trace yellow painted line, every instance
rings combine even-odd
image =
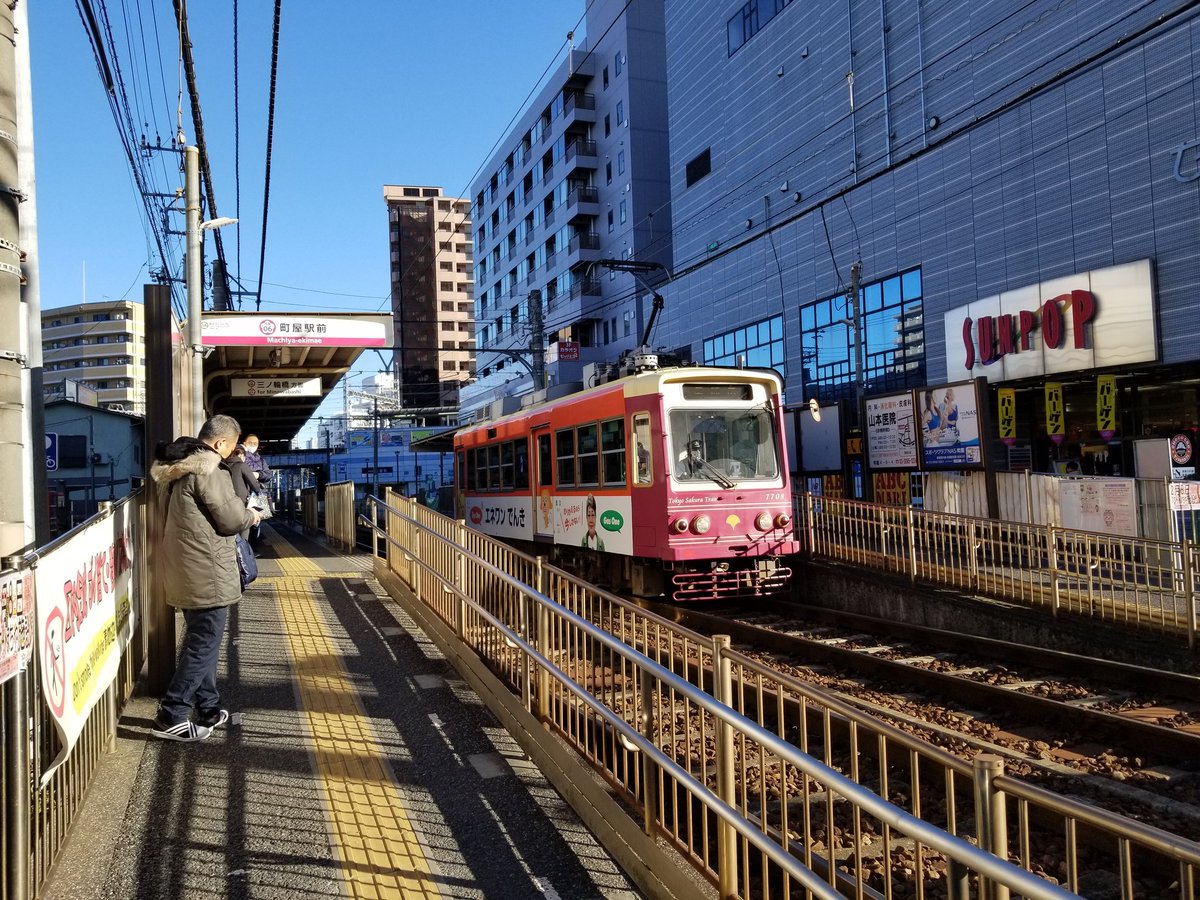
[[[334,643],[315,604],[312,579],[329,575],[276,533],[269,540],[283,552],[277,562],[285,573],[272,579],[287,639],[295,678],[308,725],[317,773],[322,785],[334,851],[341,862],[347,894],[353,898],[438,897],[442,894],[409,820],[379,740],[342,663],[340,650]]]

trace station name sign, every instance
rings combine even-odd
[[[950,380],[986,376],[989,381],[998,382],[1157,360],[1157,322],[1150,260],[1141,261],[1059,278],[984,298],[948,311],[944,317],[947,375]]]
[[[389,348],[394,346],[394,328],[392,316],[387,314],[324,313],[316,315],[296,314],[223,313],[203,315],[201,322],[203,346],[305,346]]]

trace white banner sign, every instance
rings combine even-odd
[[[901,394],[865,398],[866,426],[869,460],[872,469],[918,469],[918,452],[915,418],[911,391]]]
[[[31,656],[33,635],[33,597],[34,591],[32,571],[20,571],[0,578],[0,684],[27,668]]]
[[[345,314],[297,315],[293,314],[267,315],[252,313],[210,314],[202,316],[202,343],[207,346],[316,346],[393,347],[393,322],[391,315],[359,314]]]
[[[322,390],[321,378],[302,379],[298,378],[231,378],[232,397],[298,397],[321,396]]]
[[[1063,527],[1089,531],[1138,537],[1136,487],[1133,479],[1082,479],[1062,481],[1060,485],[1060,497]]]
[[[117,507],[112,515],[86,528],[39,561],[35,577],[35,599],[40,675],[44,698],[62,739],[62,753],[44,773],[43,783],[74,746],[89,713],[116,677],[122,652],[129,642],[136,624],[132,601],[132,565],[135,551],[129,504]]]
[[[532,499],[528,496],[507,497],[501,496],[478,496],[466,498],[466,514],[468,526],[487,534],[508,538],[532,540],[533,530]]]

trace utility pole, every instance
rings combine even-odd
[[[191,379],[191,411],[193,436],[199,433],[205,419],[203,392],[202,301],[201,224],[199,173],[199,149],[194,146],[187,146],[184,151],[185,167],[186,257],[186,286],[188,305],[188,329],[192,352],[190,369]]]
[[[544,321],[541,294],[540,290],[534,289],[528,292],[528,301],[531,327],[530,348],[533,364],[532,373],[535,391],[547,387],[546,381]]]
[[[378,496],[379,445],[379,422],[378,399],[373,401],[373,456],[372,479],[372,496]]]
[[[860,293],[861,262],[856,260],[851,266],[848,299],[851,307],[855,360],[855,389],[854,393],[855,417],[859,427],[861,453],[862,499],[869,501],[873,498],[873,487],[868,465],[869,459],[864,401],[864,348],[865,336],[863,329],[862,307]]]
[[[25,451],[23,436],[27,411],[24,390],[23,368],[27,360],[22,349],[23,320],[21,302],[20,236],[19,231],[21,194],[18,188],[16,81],[15,25],[13,7],[6,3],[0,10],[0,127],[5,139],[0,141],[0,471],[6,473],[8,483],[0,494],[0,556],[18,552],[28,545],[25,515],[26,492]]]

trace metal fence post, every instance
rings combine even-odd
[[[1196,645],[1197,618],[1194,585],[1194,573],[1191,542],[1181,538],[1183,577],[1183,594],[1184,600],[1187,605],[1187,619],[1188,645],[1190,650],[1194,650]]]
[[[645,833],[652,837],[656,834],[659,803],[658,776],[658,767],[649,753],[641,753],[643,766],[642,771],[643,797],[643,825]],[[650,677],[645,670],[639,669],[641,711],[640,715],[642,735],[651,744],[657,746],[656,723],[653,706],[654,690]]]
[[[372,566],[379,557],[378,527],[378,505],[375,497],[371,497],[368,504],[370,512],[372,543]]]
[[[718,796],[731,807],[737,808],[734,766],[735,753],[733,726],[723,718],[717,721],[716,760]],[[731,824],[721,816],[718,821],[718,879],[719,897],[724,898],[736,897],[737,871],[736,834]],[[729,635],[713,635],[713,648],[714,698],[726,707],[732,708],[733,693],[731,671],[732,665],[727,653],[732,642]]]
[[[803,495],[804,501],[803,507],[804,511],[807,540],[808,545],[807,550],[810,559],[815,557],[816,553],[814,513],[815,515],[813,496],[809,491]]]
[[[0,852],[5,860],[3,879],[3,896],[17,900],[24,900],[32,895],[30,879],[31,861],[30,823],[32,807],[29,748],[29,736],[31,732],[28,692],[29,669],[10,678],[0,689],[3,693],[3,721],[5,725],[3,756],[5,764],[0,774],[5,800],[5,845]],[[22,561],[18,555],[0,558],[0,570],[20,570]]]
[[[1045,531],[1048,568],[1050,573],[1052,596],[1052,614],[1057,618],[1060,602],[1060,591],[1058,573],[1058,561],[1056,529],[1053,525],[1047,525]]]
[[[467,615],[466,588],[466,549],[459,549],[457,552],[455,578],[455,585],[459,592],[455,625],[455,632],[459,639],[465,641]],[[466,525],[462,522],[456,522],[456,538],[460,548],[464,548],[466,544]]]
[[[881,504],[876,510],[878,516],[879,530],[879,544],[882,557],[882,567],[885,572],[890,570],[891,567],[889,555],[888,534],[889,530],[887,525],[886,516],[886,509]]]
[[[994,779],[1003,774],[1003,760],[996,754],[980,753],[973,761],[976,822],[980,847],[1003,861],[1008,861],[1008,842],[1006,809],[1004,796],[994,788]],[[990,881],[981,875],[981,895],[988,900],[1009,900],[1008,886]]]
[[[972,520],[969,524],[968,540],[967,551],[969,555],[969,562],[968,564],[972,589],[977,591],[979,588],[979,564],[977,554],[978,544],[977,531],[978,523]]]
[[[909,558],[909,567],[910,581],[916,582],[917,577],[917,553],[915,519],[915,513],[911,504],[907,509],[907,523]]]
[[[536,648],[547,659],[551,658],[549,612],[548,606],[539,600],[537,604],[536,617]],[[543,723],[549,722],[550,710],[549,706],[550,676],[548,670],[543,666],[538,666],[537,715]],[[546,595],[546,574],[544,568],[544,557],[538,556],[535,563],[535,585],[539,593]]]

